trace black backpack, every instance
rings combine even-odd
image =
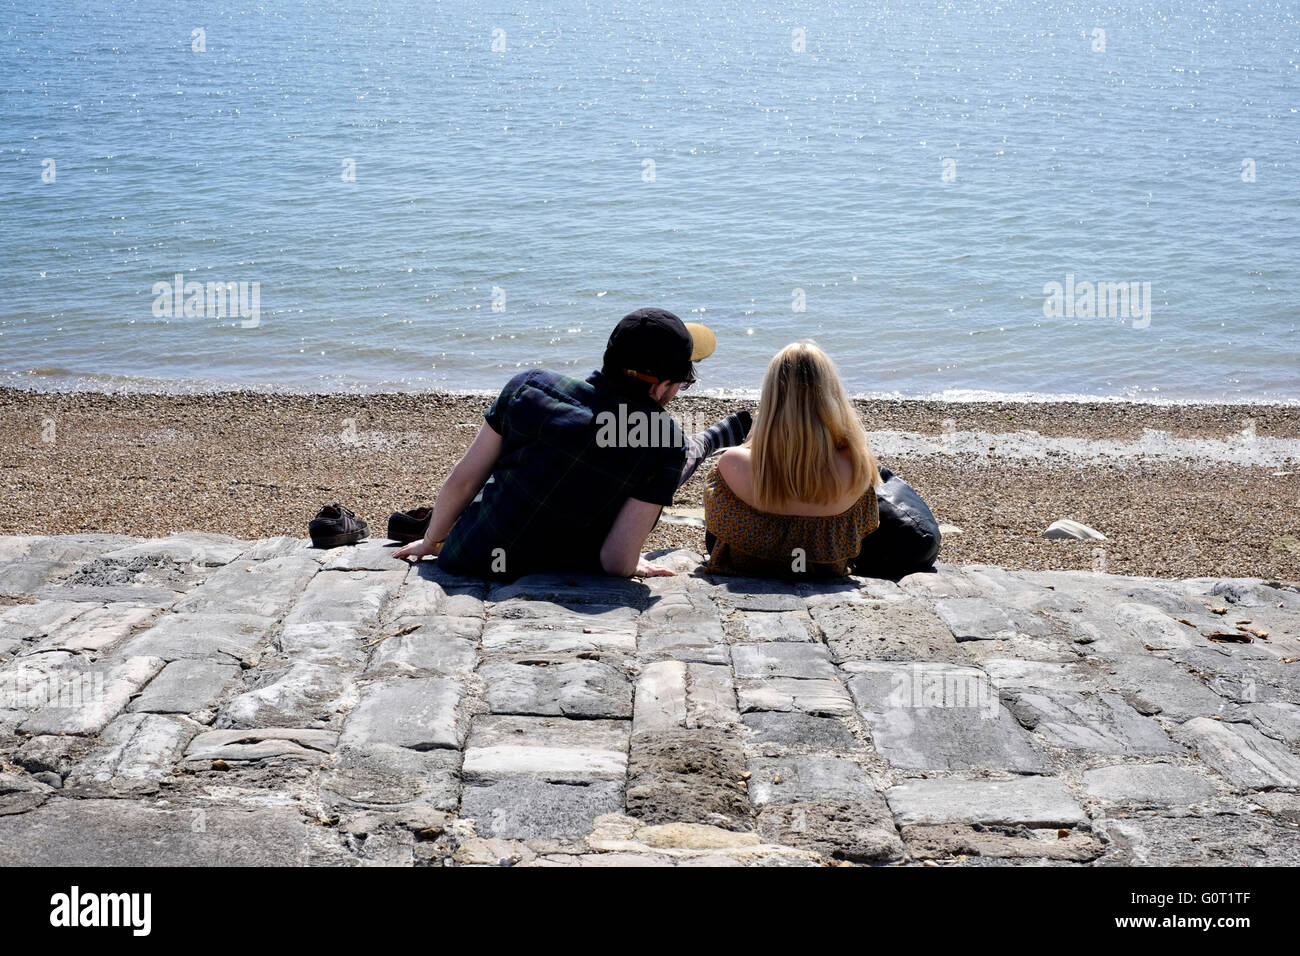
[[[883,466],[880,471],[882,481],[876,490],[879,508],[879,527],[864,539],[862,552],[850,564],[853,573],[868,577],[896,578],[931,567],[940,550],[941,536],[937,521],[928,506],[910,485]]]

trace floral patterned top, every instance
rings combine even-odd
[[[878,503],[874,488],[870,488],[846,511],[832,516],[802,516],[780,515],[759,511],[740,499],[728,486],[715,463],[707,478],[705,498],[705,528],[715,539],[705,570],[718,573],[795,579],[848,575],[849,561],[859,555],[865,537],[879,526]]]

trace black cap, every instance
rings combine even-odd
[[[632,372],[649,375],[661,380],[684,381],[691,377],[693,360],[704,357],[713,351],[713,335],[707,328],[693,323],[690,328],[670,311],[652,307],[639,309],[624,317],[611,333],[603,359],[605,372],[614,374]]]

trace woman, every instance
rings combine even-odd
[[[863,429],[830,358],[811,341],[788,345],[773,358],[765,376],[756,420],[746,444],[724,451],[708,477],[705,499],[706,540],[711,555],[705,570],[721,573],[798,578],[847,574],[866,537],[880,525],[876,489],[881,475]]]

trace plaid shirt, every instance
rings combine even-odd
[[[533,369],[512,377],[485,414],[486,421],[502,438],[501,452],[488,483],[455,523],[438,557],[439,564],[451,573],[484,577],[510,578],[539,571],[586,571],[600,573],[599,551],[620,509],[629,497],[660,505],[671,505],[684,466],[685,440],[680,428],[656,402],[617,392],[599,370],[584,380]]]

